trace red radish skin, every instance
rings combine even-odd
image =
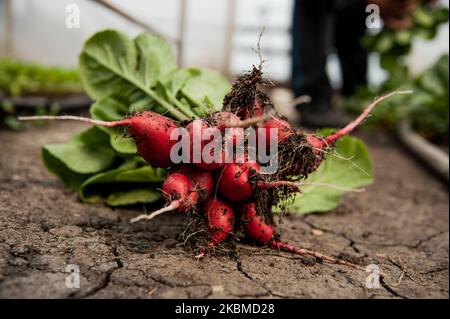
[[[226,164],[222,171],[220,173],[218,179],[218,190],[228,199],[235,202],[243,201],[249,199],[253,196],[255,191],[254,186],[250,181],[251,176],[259,171],[259,164],[255,163],[234,163]]]
[[[174,173],[175,172],[181,173],[185,175],[190,179],[193,184],[193,190],[198,193],[198,201],[201,202],[210,196],[214,189],[214,177],[210,171],[200,169],[186,165],[180,165],[174,169]]]
[[[163,213],[174,210],[185,211],[189,210],[197,204],[199,198],[197,192],[193,190],[194,186],[192,180],[185,174],[174,172],[167,176],[162,186],[163,195],[167,201],[171,201],[170,204],[150,214],[142,214],[130,220],[131,224],[132,223],[142,220],[149,220]]]
[[[197,167],[206,170],[214,171],[223,167],[226,161],[226,152],[222,149],[219,158],[210,163],[205,162],[201,156],[204,148],[209,142],[215,141],[213,137],[203,141],[202,137],[209,134],[208,130],[217,129],[223,134],[225,139],[230,139],[230,145],[237,145],[244,141],[244,131],[241,127],[235,128],[228,128],[226,123],[230,122],[235,123],[241,120],[237,116],[229,112],[217,112],[212,115],[213,118],[217,125],[218,126],[211,126],[202,120],[197,120],[197,122],[192,122],[187,125],[186,128],[188,130],[191,144],[191,162]],[[198,149],[194,150],[194,140],[199,141]],[[194,158],[194,151],[197,154],[199,158]],[[210,154],[214,157],[214,147]],[[197,130],[195,127],[195,123],[197,123]]]
[[[130,118],[129,130],[132,136],[134,137],[139,155],[153,166],[166,168],[171,166],[172,162],[170,158],[171,149],[177,141],[169,139],[173,130],[177,128],[176,123],[172,120],[159,114],[152,112],[145,112],[138,116],[134,116]]]
[[[167,201],[176,198],[171,203],[171,205],[177,205],[176,209],[181,211],[185,211],[191,208],[196,204],[198,200],[198,196],[194,190],[194,185],[192,179],[187,175],[175,172],[169,175],[165,180],[162,186],[163,195]]]
[[[305,136],[310,145],[314,148],[313,149],[319,150],[323,150],[327,148],[327,144],[326,139],[312,134],[306,134]]]
[[[154,167],[159,167],[166,168],[172,165],[170,158],[170,151],[172,147],[178,141],[171,141],[170,136],[173,130],[177,128],[176,122],[156,112],[146,111],[118,121],[102,121],[75,116],[41,116],[19,117],[19,120],[73,120],[85,122],[99,126],[112,127],[116,127],[125,126],[129,128],[130,133],[136,141],[137,150],[141,157]]]
[[[270,129],[273,128],[277,129],[277,138],[274,140],[277,140],[279,144],[282,144],[286,142],[292,133],[292,128],[290,124],[286,121],[279,119],[273,118],[266,121],[262,124],[262,128],[265,129],[265,133],[266,147],[268,150],[271,146],[271,144],[270,137],[271,139]]]
[[[230,144],[237,145],[241,144],[244,140],[245,136],[243,128],[239,127],[233,127],[233,124],[240,123],[240,118],[233,113],[229,112],[218,112],[213,114],[213,118],[216,123],[216,127],[225,135],[225,139],[230,141]]]
[[[260,243],[267,244],[273,241],[275,233],[275,228],[273,225],[269,225],[264,222],[261,217],[257,215],[255,203],[249,203],[240,205],[239,209],[243,223],[243,228],[246,235],[250,238]]]
[[[226,165],[220,173],[218,177],[218,190],[228,199],[234,202],[240,202],[252,199],[255,193],[255,188],[265,189],[286,186],[290,187],[295,191],[300,191],[297,184],[287,181],[276,181],[270,182],[258,181],[255,186],[251,181],[253,175],[259,173],[259,164],[250,162],[238,163],[234,162]]]
[[[212,128],[203,120],[199,120],[196,122],[200,129],[195,129],[195,125],[194,122],[189,123],[186,127],[189,133],[190,141],[190,150],[191,154],[190,158],[193,165],[201,169],[206,170],[213,171],[218,169],[224,166],[225,162],[225,154],[222,149],[221,151],[220,159],[211,163],[207,163],[203,161],[202,155],[203,147],[215,139],[212,137],[208,140],[203,140],[202,138],[203,134],[207,134],[208,130]],[[194,140],[199,141],[198,148],[194,150]],[[193,156],[195,151],[197,155],[200,161]],[[214,147],[211,151],[211,156],[214,156]]]
[[[197,168],[210,171],[214,171],[219,169],[223,167],[225,164],[225,154],[226,153],[222,152],[221,159],[221,161],[209,163],[202,162],[200,163],[194,163],[194,164]]]
[[[219,199],[210,197],[205,202],[203,206],[204,213],[206,214],[208,222],[208,227],[212,241],[207,246],[215,246],[225,241],[234,228],[235,220],[235,213],[231,206],[223,201]]]
[[[239,116],[235,115],[234,113],[228,112],[223,111],[223,112],[212,113],[212,118],[215,122],[217,128],[223,132],[224,132],[226,127],[228,127],[228,124],[233,123],[237,123],[241,122]]]

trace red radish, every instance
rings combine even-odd
[[[233,125],[237,124],[241,122],[239,117],[233,113],[229,112],[219,112],[212,114],[212,118],[213,118],[217,127],[221,132],[225,134],[225,138],[227,139],[229,138],[232,145],[238,145],[244,141],[245,134],[244,133],[244,129],[240,127],[234,127]]]
[[[129,131],[135,140],[138,152],[148,163],[155,167],[161,167],[165,168],[171,166],[170,151],[172,147],[177,141],[172,141],[170,138],[172,131],[177,128],[176,122],[164,116],[154,112],[146,111],[118,121],[103,121],[87,118],[75,116],[39,116],[19,117],[19,120],[73,120],[85,122],[100,126],[113,127],[125,126],[129,128]]]
[[[319,150],[326,148],[326,139],[312,134],[305,134],[305,136],[310,145],[315,149],[321,149]]]
[[[162,186],[163,195],[167,201],[171,201],[169,205],[162,208],[149,214],[142,214],[130,220],[133,223],[145,219],[149,220],[163,213],[174,210],[185,211],[189,210],[197,203],[199,198],[198,194],[194,189],[193,181],[185,174],[174,172],[167,176]]]
[[[238,145],[242,146],[245,138],[245,133],[244,128],[238,127],[234,127],[236,128],[226,128],[225,130],[224,137],[224,141],[226,144],[227,140],[229,144],[234,146]]]
[[[277,140],[279,144],[281,144],[285,143],[292,133],[293,132],[290,124],[286,121],[279,119],[273,118],[264,122],[261,127],[265,129],[265,133],[266,147],[268,149],[271,147],[271,143],[270,138],[271,137],[270,130],[272,128],[277,129],[277,136],[276,140]]]
[[[201,120],[194,120],[193,122],[189,123],[186,127],[189,133],[190,138],[191,156],[191,160],[195,166],[202,169],[211,171],[216,170],[224,166],[225,160],[225,154],[222,149],[222,145],[217,144],[222,141],[216,140],[214,137],[213,127],[210,127],[205,121]],[[211,146],[210,154],[214,159],[211,163],[206,163],[203,159],[203,150],[204,148],[212,145],[208,143],[213,143],[212,147]],[[220,149],[220,154],[216,154],[215,151]],[[207,136],[210,138],[203,140],[203,136]]]
[[[208,247],[214,247],[223,242],[228,238],[234,227],[235,221],[235,213],[231,206],[223,201],[219,199],[210,197],[205,202],[203,207],[208,223],[208,227],[211,239],[212,240],[208,243]],[[206,249],[202,248],[196,258],[202,258],[205,254],[205,250]]]
[[[196,167],[206,170],[216,170],[224,166],[226,159],[226,153],[223,149],[222,144],[218,143],[223,143],[222,136],[225,132],[225,139],[229,138],[231,142],[230,145],[236,145],[244,141],[244,131],[241,127],[235,128],[227,128],[227,123],[236,123],[240,121],[238,117],[232,113],[228,112],[218,112],[212,114],[212,118],[217,126],[211,126],[203,120],[195,120],[188,124],[186,127],[189,133],[191,145],[191,160]],[[210,156],[214,159],[210,164],[203,159],[203,152],[205,147],[210,147]],[[214,130],[217,129],[220,134],[220,141],[219,136]],[[220,154],[215,153],[220,149]]]
[[[144,219],[149,220],[165,212],[173,210],[186,211],[193,208],[197,204],[203,201],[211,195],[214,187],[214,179],[211,172],[198,169],[194,167],[190,167],[186,165],[180,165],[173,170],[166,178],[162,186],[162,191],[166,201],[171,203],[167,206],[162,208],[149,214],[142,214],[132,219],[131,222],[135,222]]]
[[[188,166],[189,165],[180,165],[174,169],[174,172],[178,172],[184,174],[190,179],[193,184],[193,190],[198,193],[198,200],[199,202],[203,201],[210,196],[214,189],[214,179],[211,172]]]
[[[258,99],[256,99],[254,103],[254,107],[250,115],[254,117],[255,116],[260,116],[264,114],[264,104],[262,100]]]
[[[386,99],[398,94],[409,94],[413,91],[395,91],[380,97],[376,99],[364,109],[362,113],[354,120],[348,124],[343,128],[330,135],[326,137],[322,137],[310,134],[307,134],[306,137],[308,141],[315,149],[319,150],[323,150],[334,144],[337,140],[346,135],[347,135],[362,123],[370,114],[373,109],[381,102]]]
[[[178,127],[173,120],[159,114],[152,112],[145,112],[140,115],[131,117],[129,126],[130,134],[134,137],[139,155],[153,166],[160,167],[169,167],[173,164],[170,158],[170,151],[177,141],[170,139],[172,131]]]
[[[268,245],[273,249],[281,250],[301,255],[309,255],[330,263],[345,265],[360,270],[365,271],[365,267],[360,266],[346,261],[322,254],[318,252],[305,249],[297,248],[291,245],[275,240],[275,227],[264,222],[260,216],[258,216],[255,203],[249,203],[240,206],[240,211],[243,221],[243,226],[246,236],[262,244]]]
[[[224,152],[222,152],[222,154],[220,157],[220,161],[216,162],[208,163],[204,162],[198,163],[194,163],[194,164],[197,168],[210,171],[214,171],[219,169],[223,167],[225,164],[225,160],[224,160],[226,156]]]
[[[204,212],[206,214],[208,222],[208,227],[212,241],[207,246],[215,246],[223,242],[228,238],[229,234],[233,230],[235,222],[235,215],[234,211],[229,204],[219,199],[210,197],[205,202],[203,206]]]
[[[264,222],[261,217],[257,215],[256,207],[255,203],[248,203],[246,204],[240,205],[239,209],[243,223],[243,228],[246,235],[250,238],[260,243],[267,244],[273,241],[275,232],[275,228],[273,225],[269,225]]]
[[[198,199],[197,192],[193,191],[194,187],[193,182],[187,175],[175,172],[167,176],[162,186],[163,196],[168,200],[172,200],[170,206],[181,211],[184,211],[193,207],[197,203]]]
[[[246,162],[244,163],[232,163],[226,164],[222,171],[219,173],[218,182],[218,189],[226,198],[232,201],[243,201],[252,198],[255,192],[254,186],[250,181],[251,177],[259,172],[259,163],[252,163]]]
[[[253,177],[256,177],[260,169],[259,163],[248,162],[240,163],[234,162],[225,165],[218,178],[218,189],[226,198],[232,201],[239,202],[249,200],[254,196],[256,188],[265,189],[284,186],[290,187],[296,191],[299,191],[298,187],[295,183],[287,181],[278,181],[268,182],[262,181],[252,182]]]
[[[241,122],[239,116],[235,115],[234,113],[222,111],[223,112],[217,112],[212,114],[211,116],[214,121],[217,128],[223,132],[228,125],[227,124],[233,123],[237,123]]]

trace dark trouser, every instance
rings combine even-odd
[[[314,101],[329,101],[333,93],[325,70],[327,58],[330,49],[334,46],[340,61],[343,77],[342,94],[351,95],[358,86],[366,83],[367,54],[360,44],[360,39],[366,30],[365,21],[366,17],[364,0],[296,0],[295,4],[292,31],[292,86],[296,96],[307,94],[311,96]]]

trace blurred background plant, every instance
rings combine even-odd
[[[0,91],[4,94],[10,96],[39,95],[57,95],[83,91],[83,89],[78,71],[75,69],[56,67],[46,67],[38,64],[25,62],[10,58],[0,58]]]
[[[0,114],[0,118],[3,118],[3,123],[6,127],[16,130],[20,129],[20,124],[16,119],[16,110],[14,98],[21,97],[25,98],[40,97],[53,98],[70,94],[74,94],[83,92],[83,88],[78,70],[58,67],[48,67],[33,63],[24,62],[11,58],[0,58],[0,97],[1,101]],[[59,107],[57,103],[53,103],[48,106],[36,104],[32,109],[32,113],[37,115],[46,114],[55,114],[59,112]]]
[[[369,85],[361,87],[353,96],[342,101],[342,106],[347,110],[355,114],[359,113],[363,107],[375,95],[379,95],[385,92],[400,89],[412,89],[414,94],[406,96],[397,96],[384,103],[383,107],[378,109],[368,121],[372,125],[381,125],[393,129],[402,120],[407,119],[411,121],[414,128],[423,136],[433,142],[443,145],[448,143],[449,111],[449,58],[448,54],[444,54],[430,67],[415,76],[407,63],[406,58],[411,51],[413,41],[418,39],[431,40],[436,36],[438,27],[449,19],[449,12],[447,8],[440,7],[436,8],[429,6],[421,6],[416,9],[413,15],[413,23],[410,28],[399,30],[384,28],[376,34],[368,34],[361,41],[368,50],[379,54],[381,67],[388,73],[386,79],[377,85]]]

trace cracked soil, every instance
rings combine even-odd
[[[102,205],[89,205],[81,203],[74,192],[67,189],[42,166],[39,150],[43,144],[66,141],[72,134],[86,127],[82,124],[53,123],[45,126],[31,126],[23,132],[0,131],[0,298],[289,298],[448,298],[449,228],[449,205],[448,186],[437,180],[405,152],[388,135],[376,133],[360,135],[368,144],[375,167],[376,182],[363,193],[348,194],[339,208],[327,214],[295,215],[285,218],[279,229],[283,240],[295,245],[346,259],[361,265],[377,264],[386,277],[379,288],[367,289],[365,282],[368,274],[340,266],[321,263],[310,257],[295,256],[241,243],[237,245],[236,257],[208,257],[199,261],[179,245],[177,238],[184,228],[184,217],[172,212],[149,222],[129,224],[128,219],[141,213],[136,209],[112,209]],[[79,265],[81,277],[79,289],[66,288],[66,264]]]

